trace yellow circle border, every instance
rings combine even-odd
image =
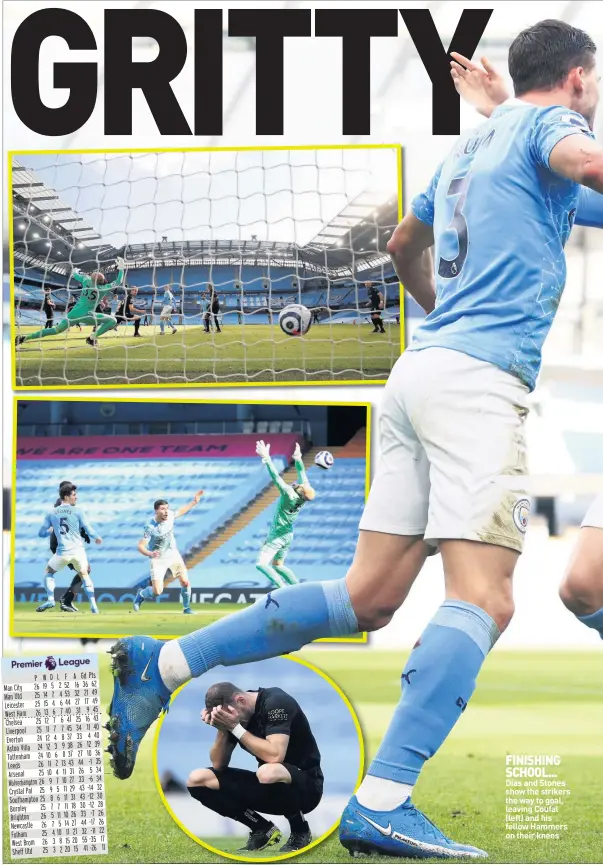
[[[180,820],[176,817],[167,800],[160,783],[157,761],[157,755],[160,732],[167,713],[164,713],[159,720],[153,741],[153,773],[158,793],[162,802],[168,813],[180,829],[197,844],[215,854],[234,861],[259,863],[266,862],[277,862],[293,858],[314,848],[323,842],[335,832],[340,822],[340,818],[324,833],[300,851],[269,857],[248,857],[240,856],[220,850],[205,842],[188,830]],[[320,676],[337,692],[348,710],[353,721],[359,743],[359,767],[357,779],[353,792],[357,790],[364,776],[365,754],[365,748],[363,734],[357,714],[349,699],[339,686],[330,676],[313,664],[303,659],[286,655],[276,656],[304,666]],[[172,699],[176,697],[189,683],[187,682],[174,691]]]

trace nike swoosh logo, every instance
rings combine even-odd
[[[388,823],[387,829],[383,827],[369,818],[365,815],[359,812],[359,816],[360,816],[367,822],[380,832],[383,836],[392,836],[392,830],[391,823]]]
[[[147,675],[147,673],[154,656],[154,652],[150,658],[145,667],[141,675],[141,681],[145,682],[151,680],[151,677]]]
[[[455,850],[445,846],[421,841],[396,831],[392,831],[391,822],[386,828],[373,821],[360,811],[357,811],[358,815],[380,832],[383,836],[390,837],[394,840],[404,843],[416,849],[437,854],[442,853],[446,853],[448,858],[452,859],[465,858],[477,859],[482,857],[480,851],[460,850]]]

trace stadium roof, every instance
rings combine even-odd
[[[36,174],[13,157],[12,172],[13,235],[15,258],[28,264],[61,271],[68,269],[69,265],[86,268],[86,264],[95,266],[98,259],[108,254],[113,258],[117,252],[110,246],[98,243],[102,236],[69,205],[62,201],[55,191],[39,180]]]
[[[300,246],[292,242],[260,240],[183,240],[133,244],[117,249],[112,244],[99,243],[101,236],[76,210],[62,201],[56,192],[39,180],[35,172],[13,158],[13,230],[15,259],[29,266],[40,267],[50,271],[66,273],[74,266],[86,271],[102,268],[112,268],[116,255],[124,255],[129,267],[175,267],[187,265],[233,265],[301,268],[310,273],[334,278],[350,276],[389,261],[385,246],[398,220],[397,195],[387,197],[383,192],[366,191],[358,195],[307,244]]]

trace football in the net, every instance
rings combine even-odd
[[[310,310],[306,307],[300,304],[292,304],[285,307],[279,314],[279,323],[280,327],[285,334],[292,336],[298,336],[306,334],[309,330],[312,322],[312,316]]]
[[[331,468],[334,463],[334,457],[329,451],[323,450],[316,454],[315,459],[315,464],[319,467],[326,470]]]

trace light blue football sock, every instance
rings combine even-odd
[[[584,616],[577,616],[578,620],[587,626],[597,631],[603,640],[603,607],[601,609],[591,614]]]
[[[142,598],[146,600],[150,600],[156,597],[154,593],[153,589],[151,585],[149,585],[140,592]]]
[[[251,662],[290,653],[319,638],[348,636],[357,632],[358,625],[345,581],[345,579],[326,582],[305,583],[276,590],[258,599],[252,606],[223,618],[197,631],[180,638],[178,642],[193,676],[198,676],[218,665],[227,666]]]
[[[192,592],[190,585],[188,586],[181,586],[181,597],[183,608],[184,610],[190,607],[191,596]]]
[[[88,574],[86,577],[82,577],[82,586],[85,593],[90,603],[91,608],[94,609],[96,608],[95,592],[93,583]]]
[[[165,323],[164,319],[160,319],[159,326],[160,324],[160,331],[163,335],[165,328]]]
[[[54,601],[55,581],[55,576],[46,573],[44,576],[44,585],[47,596],[48,601]]]
[[[447,599],[439,609],[423,633],[409,657],[402,674],[402,695],[378,752],[368,771],[369,775],[411,785],[415,784],[422,766],[439,748],[464,710],[475,688],[478,673],[486,656],[500,635],[494,620],[480,608],[462,601]]]

